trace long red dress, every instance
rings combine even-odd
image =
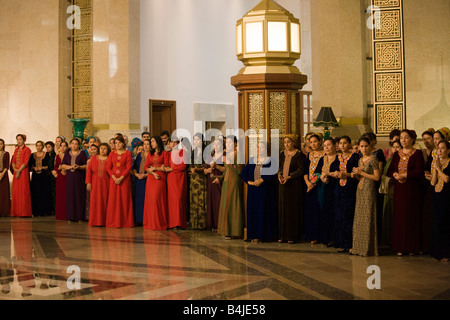
[[[393,178],[394,172],[403,173],[407,172],[407,179],[405,183],[401,183],[394,179],[394,209],[392,229],[392,248],[394,252],[411,253],[418,253],[421,249],[421,224],[422,194],[422,178],[424,174],[424,159],[422,153],[418,150],[414,150],[412,154],[406,155],[401,151],[394,153],[388,172],[388,177]]]
[[[91,184],[92,188],[90,194],[89,226],[106,226],[106,213],[108,204],[108,200],[110,177],[105,168],[107,160],[100,160],[97,156],[93,156],[89,162],[86,174],[86,184]]]
[[[32,217],[31,193],[30,190],[30,177],[28,165],[31,155],[31,150],[25,146],[15,148],[14,155],[11,162],[11,171],[13,175],[12,190],[11,212],[11,216],[16,217]],[[14,168],[19,169],[23,164],[25,167],[21,173],[19,179],[16,179],[16,176],[14,172]]]
[[[132,168],[132,154],[128,151],[120,155],[119,155],[115,149],[109,156],[106,165],[106,170],[110,176],[108,202],[106,217],[106,227],[111,228],[133,228],[134,224],[133,205],[132,201],[130,173]],[[124,178],[120,185],[117,185],[112,178],[113,174],[117,178],[124,176]]]
[[[166,230],[168,227],[168,217],[167,194],[167,178],[165,172],[157,171],[156,173],[162,178],[158,181],[151,173],[147,179],[145,199],[143,225],[144,229],[153,230]],[[169,156],[168,152],[164,151],[160,154],[148,155],[144,167],[146,171],[150,167],[161,167],[162,165],[169,166]]]
[[[63,160],[60,156],[60,154],[58,154],[55,159],[55,170],[57,173],[56,183],[55,204],[55,219],[58,221],[66,221],[66,175],[62,173],[63,169],[59,170]],[[63,159],[65,154],[62,154]]]
[[[10,195],[10,188],[9,177],[7,170],[6,172],[2,180],[0,180],[0,217],[5,216],[9,216],[11,211],[10,206],[11,208]],[[9,170],[10,164],[10,156],[8,152],[0,152],[0,173],[6,170],[4,169]]]
[[[187,173],[186,168],[187,168],[183,150],[180,150],[177,156],[171,152],[168,153],[169,166],[174,170],[167,175],[168,205],[168,227],[171,228],[180,227],[184,229],[187,227],[186,217],[187,203]],[[173,161],[172,156],[175,156],[175,162]]]

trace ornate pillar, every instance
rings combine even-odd
[[[372,0],[372,5],[374,6],[375,22],[373,30],[373,67],[374,119],[374,127],[376,135],[387,136],[394,129],[402,129],[406,127],[406,100],[405,77],[404,39],[403,16],[403,0]]]

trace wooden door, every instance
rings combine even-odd
[[[163,131],[167,131],[171,134],[172,132],[176,130],[176,101],[158,100],[150,100],[150,132],[152,135],[159,135]]]

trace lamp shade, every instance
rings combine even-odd
[[[314,123],[315,128],[316,127],[328,127],[332,126],[333,127],[337,127],[338,123],[336,118],[333,112],[331,107],[322,107],[319,114]]]

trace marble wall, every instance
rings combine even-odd
[[[417,130],[419,135],[430,127],[437,129],[444,127],[450,127],[450,37],[449,33],[450,27],[450,1],[446,0],[421,1],[417,0],[406,0],[404,6],[405,46],[407,127]]]
[[[59,44],[59,0],[42,0],[38,1],[30,0],[0,0],[0,112],[1,116],[0,135],[8,144],[15,144],[15,137],[18,132],[27,134],[29,143],[33,143],[39,140],[53,140],[58,134],[59,111],[58,102],[59,78],[58,74]]]
[[[93,5],[93,118],[95,132],[101,139],[106,141],[119,131],[131,137],[140,135],[140,85],[140,27],[139,0],[94,0]]]

